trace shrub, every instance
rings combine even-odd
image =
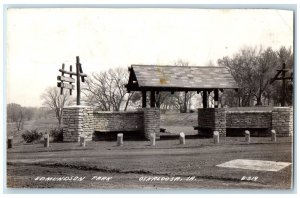
[[[27,131],[22,134],[22,138],[24,139],[26,143],[29,143],[40,140],[42,138],[43,134],[37,131],[37,129],[32,129],[34,130],[25,130]]]
[[[63,140],[63,129],[61,128],[55,128],[50,130],[50,135],[53,139],[53,142],[62,142]]]

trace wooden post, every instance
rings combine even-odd
[[[293,78],[291,73],[291,77],[286,77],[286,72],[288,72],[288,69],[286,69],[286,65],[287,64],[283,63],[282,68],[283,69],[277,70],[277,73],[274,78],[271,79],[270,84],[271,84],[276,80],[282,80],[282,86],[281,95],[282,93],[281,100],[281,106],[286,106],[286,80],[292,80]],[[279,79],[278,77],[281,73],[281,77]]]
[[[218,144],[219,142],[219,132],[218,131],[214,131],[213,134],[213,139],[215,144]]]
[[[79,56],[77,56],[76,59],[76,78],[77,94],[77,105],[80,105],[80,96],[81,98],[80,94],[81,96],[80,89],[80,69]]]
[[[156,93],[157,97],[156,95],[155,105],[157,108],[160,107],[160,98],[159,91],[156,91]]]
[[[63,87],[61,87],[60,92],[61,96],[63,93]],[[62,70],[66,69],[65,68],[65,64],[62,64]],[[64,76],[64,72],[62,72],[62,76]]]
[[[185,134],[182,132],[180,132],[179,137],[179,144],[185,144]]]
[[[207,92],[205,89],[203,92],[203,108],[207,108]]]
[[[214,89],[214,108],[218,108],[219,102],[219,93],[218,89]]]
[[[151,146],[155,146],[155,144],[156,134],[154,133],[150,133],[150,144]]]
[[[8,149],[13,148],[13,136],[9,136],[11,137],[8,137],[7,146]]]
[[[123,146],[123,135],[124,134],[121,133],[117,134],[117,146]]]
[[[49,147],[49,134],[45,134],[44,139],[44,147]]]
[[[80,145],[81,147],[85,147],[86,143],[85,142],[85,137],[81,136],[80,139]]]
[[[271,140],[272,142],[276,142],[276,131],[275,130],[271,130]]]
[[[142,108],[146,108],[146,101],[147,93],[146,95],[147,92],[146,91],[142,91]]]
[[[285,71],[286,65],[287,64],[283,63],[282,70],[282,97],[281,106],[286,106],[286,81],[285,77],[286,69]]]
[[[245,142],[250,143],[250,133],[247,129],[245,132]]]
[[[155,107],[155,91],[151,91],[150,102],[150,107]]]
[[[70,72],[72,72],[72,65],[70,65]],[[71,96],[72,94],[72,89],[68,89],[71,91],[69,91]],[[72,74],[68,74],[70,75],[70,78],[72,78]],[[72,85],[72,82],[68,83],[71,85]]]

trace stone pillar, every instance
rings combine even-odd
[[[117,146],[123,146],[123,133],[119,133],[118,135],[117,133]]]
[[[271,140],[272,142],[276,142],[276,131],[275,130],[271,130]]]
[[[215,144],[219,144],[219,132],[218,131],[214,131],[213,134],[213,139]]]
[[[245,142],[250,143],[250,131],[246,130],[245,133]]]
[[[151,146],[155,146],[156,144],[156,134],[155,133],[151,133],[150,136],[150,144]]]
[[[73,106],[65,107],[63,110],[63,141],[66,142],[79,142],[81,136],[85,138],[86,141],[91,141],[94,131],[94,122],[93,111],[93,107],[78,105],[80,106]]]
[[[293,108],[291,107],[274,107],[272,111],[272,129],[276,131],[276,134],[278,137],[291,136],[293,135]]]
[[[49,147],[49,140],[50,142],[49,134],[45,134],[44,137],[44,147]]]
[[[198,133],[202,135],[208,135],[213,136],[213,131],[217,131],[218,132],[220,136],[226,136],[226,115],[225,108],[199,108],[198,111],[198,124],[199,130],[198,128]]]
[[[214,126],[213,131],[218,131],[220,136],[226,136],[226,115],[225,108],[214,108]]]
[[[150,140],[150,135],[151,133],[155,133],[156,135],[156,139],[160,139],[160,109],[158,108],[143,108],[144,114],[144,134],[146,139],[149,140]]]
[[[80,140],[80,145],[81,147],[85,147],[86,143],[85,145],[85,137],[82,137],[81,135]]]
[[[179,137],[179,144],[185,144],[185,134],[182,132],[180,132]]]

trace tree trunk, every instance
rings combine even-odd
[[[58,117],[58,126],[60,130],[61,127],[62,117]]]
[[[258,95],[257,99],[257,103],[256,106],[261,106],[262,104],[261,95],[262,95],[261,91]]]
[[[187,94],[188,93],[184,92],[184,102],[183,113],[187,113]]]

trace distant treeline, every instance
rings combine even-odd
[[[51,109],[43,107],[39,108],[35,107],[24,107],[19,104],[14,103],[10,103],[8,104],[7,105],[7,122],[10,123],[15,123],[18,131],[23,129],[24,120],[25,121],[29,121],[33,119],[48,118],[46,117],[53,116],[53,113]]]

